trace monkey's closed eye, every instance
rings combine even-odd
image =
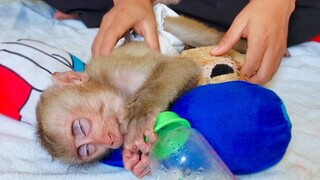
[[[78,148],[78,152],[79,156],[83,157],[87,157],[95,153],[96,151],[97,150],[95,145],[93,144],[85,144],[83,145]]]
[[[72,126],[72,130],[75,137],[80,138],[81,138],[89,134],[91,130],[91,125],[89,121],[88,120],[84,118],[79,118],[81,119],[77,119],[73,122]]]

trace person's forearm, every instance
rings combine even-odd
[[[151,0],[152,3],[160,3],[168,5],[171,4],[177,4],[181,1],[179,0]]]

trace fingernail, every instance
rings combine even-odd
[[[287,49],[284,54],[284,57],[291,57],[291,55]]]
[[[217,45],[215,46],[214,47],[210,52],[210,54],[214,55],[220,48],[221,47]]]
[[[250,79],[248,75],[246,73],[244,76],[244,80],[247,81],[251,80]]]
[[[215,48],[212,49],[212,52],[215,52],[220,49],[220,46],[217,45],[213,47]]]

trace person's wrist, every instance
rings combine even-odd
[[[295,8],[295,4],[296,0],[280,0],[282,1],[282,5],[280,6],[284,6],[281,8],[286,8],[287,11],[285,11],[289,14],[287,14],[289,18],[293,12]]]
[[[113,0],[114,4],[115,4],[121,1],[129,1],[127,0]],[[152,3],[151,4],[155,2],[157,0],[141,0],[144,1]],[[140,0],[133,0],[136,1],[142,1]]]
[[[295,8],[295,4],[296,0],[280,0],[283,1],[287,2],[284,4],[283,5],[288,7],[288,12],[291,14],[293,12]]]
[[[291,12],[292,13],[294,11],[296,3],[296,0],[289,0],[289,9]]]
[[[281,9],[286,10],[288,10],[285,12],[288,12],[290,17],[290,15],[291,15],[295,8],[295,6],[296,0],[274,0],[275,3],[273,4],[281,6]],[[249,4],[250,3],[258,1],[264,1],[262,0],[249,0]],[[265,2],[272,3],[272,0],[265,0]],[[283,8],[288,7],[285,9]]]

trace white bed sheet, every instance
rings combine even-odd
[[[283,100],[287,108],[288,113],[292,122],[292,140],[285,156],[280,163],[273,167],[259,173],[248,175],[238,176],[239,179],[247,180],[256,179],[263,180],[304,179],[320,179],[320,124],[320,43],[312,42],[308,42],[289,48],[291,54],[291,58],[283,58],[279,71],[267,87],[275,91]],[[90,178],[95,179],[136,179],[131,173],[120,168],[113,167],[98,163],[81,167],[73,166],[68,166],[52,160],[47,153],[43,151],[35,139],[33,126],[11,120],[4,116],[0,115],[0,179],[86,179]],[[53,10],[45,4],[39,1],[30,1],[18,1],[8,5],[0,5],[0,41],[10,41],[20,39],[33,39],[43,41],[54,46],[59,47],[75,55],[86,62],[91,57],[91,44],[98,29],[88,29],[81,22],[74,20],[59,21],[52,19]]]

